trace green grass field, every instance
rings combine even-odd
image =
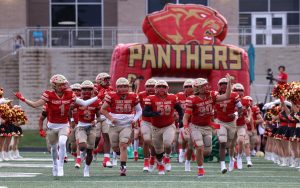
[[[55,180],[52,176],[51,169],[51,161],[49,153],[27,152],[21,153],[26,160],[22,160],[5,162],[0,162],[0,187],[18,188],[23,187],[33,188],[38,187],[50,187],[57,188],[62,187],[66,188],[83,187],[89,188],[96,187],[120,187],[124,188],[151,187],[153,188],[158,187],[162,188],[167,187],[173,188],[178,187],[192,187],[241,188],[252,187],[250,188],[261,187],[270,187],[274,188],[279,187],[300,187],[300,173],[297,169],[286,167],[279,167],[270,162],[260,158],[253,158],[254,168],[248,168],[246,167],[242,170],[236,170],[230,173],[224,175],[220,173],[219,164],[215,162],[205,164],[206,175],[202,178],[197,178],[197,174],[196,164],[193,162],[192,172],[184,172],[184,165],[176,162],[172,159],[172,171],[164,175],[158,175],[157,172],[151,173],[146,173],[142,172],[143,161],[134,162],[131,158],[127,165],[127,177],[120,177],[118,168],[116,167],[110,169],[104,168],[97,163],[93,162],[90,174],[92,177],[83,177],[83,168],[75,169],[73,161],[69,161],[65,166],[65,176]],[[28,176],[26,177],[15,177],[17,176]]]

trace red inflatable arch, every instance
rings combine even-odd
[[[242,49],[234,46],[221,43],[227,35],[227,20],[215,10],[205,6],[188,4],[189,5],[167,4],[162,11],[152,13],[145,17],[143,24],[143,30],[148,39],[151,44],[121,44],[117,45],[113,52],[110,73],[112,77],[112,85],[114,86],[115,81],[120,77],[132,78],[141,75],[145,78],[141,83],[142,90],[146,80],[152,77],[200,78],[199,77],[207,78],[212,88],[217,90],[217,81],[228,73],[235,78],[234,82],[238,82],[244,85],[246,95],[249,95],[249,85],[248,60],[247,53]]]

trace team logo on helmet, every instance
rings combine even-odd
[[[157,82],[155,79],[148,79],[145,84],[145,86],[154,85],[155,86]]]
[[[53,84],[67,84],[68,82],[69,81],[65,78],[66,77],[60,74],[55,74],[57,75],[53,75],[50,80],[50,83]]]
[[[168,83],[164,80],[158,80],[155,85],[155,87],[160,86],[164,86],[168,87]]]
[[[188,86],[193,86],[194,82],[194,80],[192,79],[188,79],[184,82],[183,87]]]
[[[81,88],[89,88],[94,89],[94,84],[89,80],[85,80],[83,83],[82,81]]]
[[[233,92],[235,90],[243,90],[244,92],[244,88],[242,84],[238,83],[237,83],[233,85],[232,88]]]
[[[226,78],[222,78],[218,81],[218,85],[223,84],[221,83],[226,83],[227,85],[228,82]]]
[[[208,84],[208,81],[206,79],[202,78],[198,78],[196,79],[195,80],[193,86],[195,87],[202,86]]]
[[[69,87],[73,90],[81,90],[81,84],[77,83],[73,84]]]
[[[129,86],[129,83],[128,79],[127,79],[123,77],[122,77],[118,79],[117,78],[116,85],[116,86],[127,85]]]
[[[104,73],[99,73],[96,78],[95,81],[95,82],[99,84],[104,85],[106,84],[104,81],[105,78],[111,78],[111,77],[108,73],[102,72]]]

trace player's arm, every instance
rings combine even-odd
[[[264,122],[264,121],[260,113],[256,115],[256,119],[254,123],[256,124],[260,124]]]
[[[76,97],[75,102],[77,104],[81,106],[85,106],[85,107],[93,103],[97,100],[98,100],[98,96],[94,97],[88,100],[84,100]]]
[[[73,128],[75,127],[75,123],[73,115],[73,111],[75,107],[74,107],[73,103],[70,107],[68,114],[69,118],[69,121],[72,129]]]
[[[44,121],[47,117],[47,112],[44,111],[43,110],[39,119],[39,128],[40,130],[43,129],[43,123]]]
[[[110,106],[106,101],[105,101],[102,106],[100,111],[106,118],[112,122],[115,121],[113,117],[109,114],[108,109]]]
[[[136,121],[141,117],[142,113],[142,109],[140,103],[138,103],[135,107],[135,115],[133,119],[133,122],[132,123],[138,122]]]
[[[226,74],[227,82],[227,86],[226,91],[225,93],[221,95],[217,95],[216,98],[216,102],[220,102],[225,100],[229,98],[230,98],[231,92],[231,76],[228,74]]]
[[[145,105],[144,109],[143,110],[142,115],[146,117],[151,117],[160,116],[160,111],[153,111],[151,106],[149,105]]]

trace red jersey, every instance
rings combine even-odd
[[[85,123],[91,123],[95,120],[95,116],[97,111],[100,110],[101,105],[101,101],[100,99],[96,101],[88,106],[85,107],[83,106],[76,105],[76,109],[78,110],[78,121]]]
[[[141,91],[143,92],[139,92],[138,96],[140,104],[141,104],[141,108],[144,109],[145,103],[146,98],[149,96],[146,91]],[[142,116],[142,120],[144,121],[151,122],[151,117],[148,117]]]
[[[235,118],[229,115],[234,113],[236,110],[236,105],[240,100],[238,93],[234,92],[232,92],[229,98],[229,99],[226,100],[221,102],[217,102],[215,106],[217,119],[218,119],[224,122],[232,122]]]
[[[174,122],[174,108],[177,103],[178,103],[178,99],[176,95],[172,94],[166,94],[168,95],[164,98],[161,98],[156,95],[151,95],[146,98],[146,100],[145,105],[150,106],[153,112],[154,111],[160,111],[160,115],[155,117],[151,117],[151,122],[153,126],[160,128],[166,127],[173,124]]]
[[[192,123],[199,126],[208,126],[211,121],[211,119],[213,116],[213,106],[215,105],[216,101],[217,92],[213,91],[210,91],[206,96],[205,98],[201,98],[198,96],[193,95],[189,96],[186,100],[186,108],[185,113],[189,114],[192,116],[191,119],[191,123]]]
[[[252,113],[252,117],[254,125],[255,130],[257,126],[255,122],[257,120],[257,116],[260,115],[260,111],[259,107],[255,106],[252,106],[251,109]],[[247,124],[247,129],[250,130],[251,130],[251,126],[248,122]]]
[[[115,92],[110,92],[105,96],[104,101],[107,102],[110,106],[111,112],[117,114],[130,114],[134,113],[134,108],[139,102],[137,94],[132,92],[129,92],[124,99],[121,99],[121,95],[120,95]]]
[[[238,119],[236,121],[236,125],[239,126],[244,126],[246,124],[245,119],[246,118],[248,117],[248,111],[244,105],[242,108],[242,112],[240,117],[238,117]]]
[[[72,111],[72,117],[73,115],[72,119],[73,118],[76,125],[78,124],[78,106],[75,104],[71,104],[75,106],[74,107]]]
[[[184,92],[180,92],[175,95],[178,97],[178,100],[180,104],[182,109],[185,110],[186,106],[186,99],[187,97],[185,93]]]
[[[41,99],[42,99],[47,102],[48,107],[47,112],[47,118],[50,123],[52,123],[63,124],[68,123],[68,114],[70,107],[70,106],[74,101],[75,103],[76,98],[75,94],[70,90],[69,89],[65,91],[62,97],[59,97],[55,92],[50,90],[46,90],[42,95]]]
[[[113,91],[112,87],[108,86],[110,87],[105,88],[100,85],[95,84],[95,90],[98,96],[101,96],[99,97],[102,101],[105,97],[105,96],[108,92],[112,92]]]

